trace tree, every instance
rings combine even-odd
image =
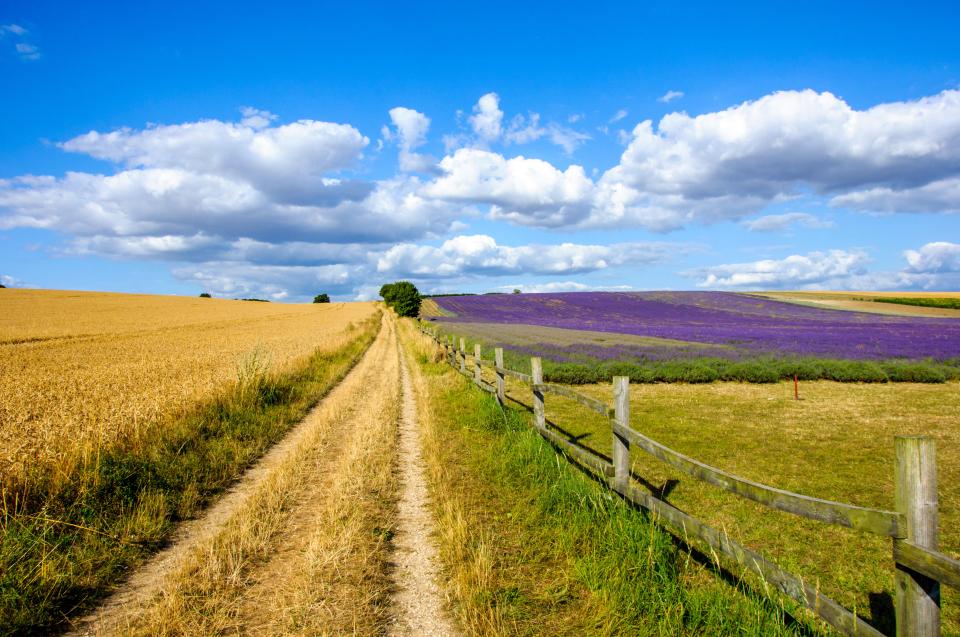
[[[312,303],[330,303],[330,299],[329,295],[325,293],[322,293],[315,296]]]
[[[1,283],[0,284],[0,288],[6,288],[6,286]]]
[[[395,284],[385,284],[381,286],[379,293],[384,300],[388,306],[392,306],[394,298]]]
[[[398,281],[398,282],[383,285],[380,290],[380,294],[388,306],[393,308],[396,313],[402,317],[418,317],[421,303],[421,297],[417,288],[410,281]]]
[[[521,294],[521,290],[518,288],[514,288],[512,292],[514,294]]]
[[[202,292],[199,296],[201,298],[212,298],[210,293],[206,292]]]

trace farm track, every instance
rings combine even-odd
[[[435,526],[428,503],[429,499],[424,465],[421,455],[421,441],[416,400],[409,366],[402,352],[400,356],[402,392],[403,399],[399,433],[400,467],[402,492],[398,507],[397,533],[394,540],[396,565],[393,575],[396,590],[394,595],[395,621],[388,632],[389,637],[418,637],[424,635],[436,637],[451,637],[457,633],[443,608],[439,586],[439,558],[433,538]]]
[[[295,428],[246,473],[234,487],[198,519],[184,525],[170,546],[137,572],[94,613],[77,622],[73,634],[312,634],[453,634],[442,615],[439,591],[433,577],[435,558],[428,531],[432,522],[426,503],[412,390],[398,340],[396,319],[386,319],[375,342],[348,376]],[[390,541],[397,530],[397,549]]]

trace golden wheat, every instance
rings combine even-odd
[[[58,476],[68,476],[100,450],[121,440],[134,441],[146,428],[205,399],[236,379],[239,369],[253,365],[273,371],[284,369],[318,349],[333,350],[352,338],[350,327],[375,313],[375,305],[368,303],[291,305],[194,298],[54,291],[5,289],[0,297],[0,482],[22,478],[26,472],[40,470],[56,481]]]

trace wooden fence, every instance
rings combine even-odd
[[[502,348],[495,348],[494,360],[482,359],[481,345],[475,344],[470,373],[464,338],[443,337],[422,323],[419,328],[443,349],[446,361],[484,390],[494,394],[502,404],[506,399],[505,376],[514,378],[532,388],[534,424],[538,432],[576,462],[593,473],[623,498],[654,513],[663,522],[677,530],[682,538],[694,537],[757,575],[843,633],[861,636],[879,636],[883,634],[853,613],[756,552],[730,539],[727,535],[632,484],[630,455],[633,448],[645,452],[687,475],[762,505],[814,520],[891,538],[895,577],[895,609],[897,636],[928,637],[940,634],[940,584],[960,588],[960,562],[939,552],[935,446],[933,439],[922,436],[899,436],[895,438],[895,507],[891,511],[868,508],[801,495],[743,479],[672,450],[629,427],[629,377],[613,378],[613,406],[579,393],[567,387],[543,382],[541,359],[531,358],[531,375],[505,368]],[[551,429],[545,415],[545,393],[572,399],[610,419],[613,441],[611,461],[569,441]],[[482,366],[492,367],[496,380],[493,386],[482,379]]]

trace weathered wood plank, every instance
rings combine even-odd
[[[499,371],[496,371],[496,392],[498,399],[502,404],[505,399],[505,378],[503,373]],[[503,348],[495,348],[494,369],[497,370],[503,367],[504,361]]]
[[[641,434],[635,430],[614,424],[614,432],[658,459],[691,476],[738,495],[769,507],[811,519],[891,537],[898,537],[903,533],[902,516],[894,512],[866,508],[848,504],[819,499],[771,487],[741,478],[705,464],[673,450]]]
[[[624,489],[629,485],[630,478],[631,462],[629,440],[617,434],[614,427],[612,438],[612,456],[615,473],[617,488]],[[629,377],[623,376],[613,377],[613,392],[615,405],[614,414],[614,422],[622,427],[628,427],[630,418],[629,387]]]
[[[614,469],[612,464],[584,449],[576,445],[550,429],[545,425],[542,427],[535,427],[538,432],[546,439],[561,449],[562,452],[573,458],[580,464],[590,469],[600,475],[610,479],[614,474]]]
[[[496,371],[505,375],[510,376],[529,384],[532,382],[532,376],[524,373],[500,366],[495,367]]]
[[[920,547],[904,540],[894,542],[893,551],[894,560],[898,563],[941,583],[960,589],[960,560],[956,560],[938,551]]]
[[[618,490],[615,477],[609,481],[611,488],[619,493],[626,499],[655,513],[663,521],[674,528],[683,539],[694,537],[761,577],[766,582],[806,607],[834,627],[846,634],[865,637],[879,637],[884,635],[833,600],[819,593],[817,589],[807,585],[799,578],[782,569],[758,553],[732,540],[728,536],[632,485]]]
[[[932,438],[923,436],[896,436],[895,441],[895,499],[897,511],[905,516],[906,528],[905,540],[916,547],[936,551],[938,547],[938,516],[935,444]],[[937,580],[897,562],[895,573],[895,605],[897,621],[897,635],[904,637],[932,637],[940,635],[940,585]],[[894,552],[902,541],[895,540]]]
[[[604,416],[612,417],[613,413],[613,409],[608,405],[598,400],[579,393],[565,386],[547,383],[539,383],[534,388],[545,393],[551,393],[569,398]]]
[[[542,360],[538,357],[533,357],[529,360],[531,361],[534,415],[535,424],[538,429],[546,429],[545,418],[545,411],[544,394],[537,388],[543,384],[542,369]]]

